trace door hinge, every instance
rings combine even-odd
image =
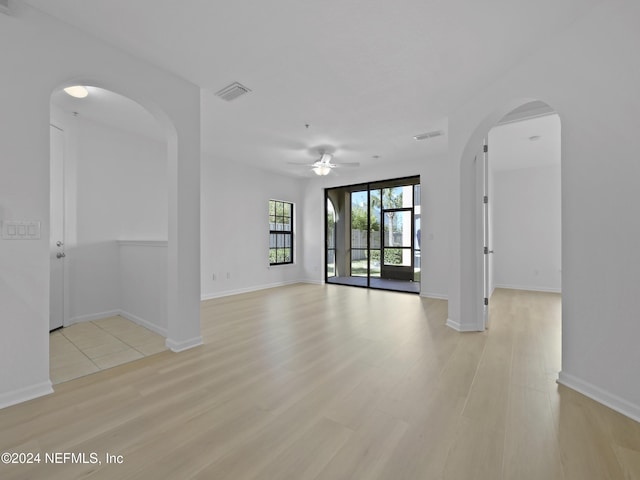
[[[488,200],[488,196],[484,196],[483,198],[483,202],[484,204],[488,204],[489,198]]]
[[[484,299],[484,305],[487,306],[489,305],[489,300],[486,296]]]
[[[485,144],[483,147],[483,150],[486,154],[488,151],[488,145]]]
[[[483,249],[483,253],[486,255],[487,254],[489,254],[489,250],[487,246],[486,245]]]

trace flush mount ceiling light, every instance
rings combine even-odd
[[[82,86],[71,86],[63,89],[69,95],[76,98],[83,98],[87,97],[89,93],[86,87]]]

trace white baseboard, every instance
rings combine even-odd
[[[445,325],[459,332],[477,332],[479,331],[476,326],[468,325],[463,325],[458,322],[454,321],[449,318],[448,318]]]
[[[584,381],[574,376],[561,371],[558,375],[557,383],[572,389],[640,423],[640,406],[632,403],[626,400],[608,392],[594,385]]]
[[[167,329],[159,326],[149,321],[125,311],[119,310],[119,315],[135,323],[164,337],[168,336],[167,335]]]
[[[494,290],[498,288],[503,289],[530,291],[549,293],[561,293],[561,288],[550,287],[530,286],[515,285],[499,284],[494,285]]]
[[[88,314],[82,315],[69,319],[65,326],[69,326],[78,323],[89,321],[99,320],[101,319],[119,315],[121,311],[118,309],[114,309],[116,310],[111,310],[92,314]]]
[[[171,350],[176,353],[178,353],[195,347],[203,344],[203,336],[199,336],[188,340],[178,342],[171,339],[167,338],[166,342],[166,346]]]
[[[318,279],[304,278],[306,279],[301,280],[300,283],[312,284],[317,285],[324,285],[326,281]]]
[[[0,409],[24,402],[39,397],[53,393],[52,383],[49,380],[38,384],[23,388],[10,392],[0,394]]]
[[[121,309],[117,309],[93,314],[89,314],[76,317],[69,320],[65,326],[69,326],[75,324],[83,322],[99,320],[115,316],[120,316],[154,332],[164,337],[167,337],[167,329],[159,326],[149,321]]]
[[[201,294],[201,301],[224,297],[229,296],[246,293],[289,285],[297,283],[301,283],[300,280],[293,280],[291,281],[274,283],[270,284],[260,285],[244,288],[240,289],[230,290],[219,292],[205,293]]]
[[[431,292],[421,292],[420,295],[422,297],[436,299],[444,300],[448,300],[448,295],[444,294],[437,293]]]

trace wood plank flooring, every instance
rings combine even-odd
[[[445,326],[447,302],[406,294],[335,286],[302,284],[207,301],[202,304],[203,346],[178,354],[164,352],[58,385],[52,395],[0,410],[0,452],[40,452],[41,464],[0,465],[0,479],[290,479],[294,480],[543,479],[640,479],[640,425],[554,382],[560,367],[560,295],[500,290],[492,296],[491,327],[487,332],[459,334]],[[46,452],[97,454],[101,463],[45,463]],[[105,454],[122,455],[122,463],[107,464]]]

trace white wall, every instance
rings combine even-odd
[[[448,290],[448,194],[449,172],[447,158],[444,156],[426,158],[420,162],[410,162],[394,161],[385,166],[377,167],[360,167],[351,171],[340,170],[339,176],[331,174],[327,176],[310,178],[305,187],[303,228],[305,233],[305,248],[304,277],[307,282],[319,283],[324,281],[324,189],[333,187],[416,175],[420,175],[421,183],[421,268],[421,295],[440,298],[447,298]]]
[[[167,189],[167,147],[154,140],[78,116],[65,114],[55,107],[51,120],[64,130],[68,161],[65,167],[67,204],[66,213],[67,236],[65,250],[68,267],[67,301],[67,324],[121,314],[166,335],[166,255],[168,194]],[[136,242],[122,246],[120,240],[163,240],[164,248],[158,249],[155,243]],[[161,127],[151,118],[157,129]],[[131,255],[133,249],[138,255]]]
[[[0,44],[7,46],[0,55],[2,70],[0,83],[0,220],[37,220],[42,224],[41,240],[0,240],[0,318],[3,330],[0,345],[0,407],[12,404],[50,392],[48,335],[49,317],[49,140],[50,96],[55,89],[75,83],[91,84],[113,90],[139,102],[160,120],[169,140],[168,163],[169,167],[168,284],[166,289],[168,317],[168,344],[177,351],[201,342],[199,320],[199,205],[200,89],[182,79],[156,68],[32,9],[19,1],[13,1],[11,16],[0,15]]]
[[[167,306],[165,289],[167,278],[167,241],[118,241],[118,258],[119,314],[164,336],[167,336]]]
[[[555,292],[561,292],[561,186],[560,165],[500,171],[495,172],[492,192],[493,214],[493,236],[494,282],[496,287]]]
[[[449,325],[460,330],[472,330],[477,327],[478,309],[475,292],[473,228],[475,224],[473,201],[469,193],[473,188],[473,174],[469,171],[475,148],[504,114],[531,99],[544,100],[557,111],[562,122],[562,203],[563,341],[561,382],[640,420],[640,385],[637,381],[637,367],[640,363],[640,351],[637,347],[640,329],[637,317],[640,306],[640,275],[637,267],[640,263],[640,204],[636,195],[640,187],[640,164],[635,160],[640,147],[636,126],[640,110],[637,97],[640,60],[636,52],[640,39],[640,5],[634,1],[621,0],[603,3],[555,38],[541,39],[540,49],[457,109],[450,117],[451,195],[451,237]]]
[[[201,270],[202,298],[210,298],[302,281],[303,275],[303,251],[307,236],[303,236],[305,212],[303,205],[303,186],[298,179],[281,176],[231,161],[224,161],[207,154],[202,155],[202,185]],[[269,234],[268,203],[270,199],[282,200],[294,203],[294,236],[295,248],[293,265],[269,266]]]

